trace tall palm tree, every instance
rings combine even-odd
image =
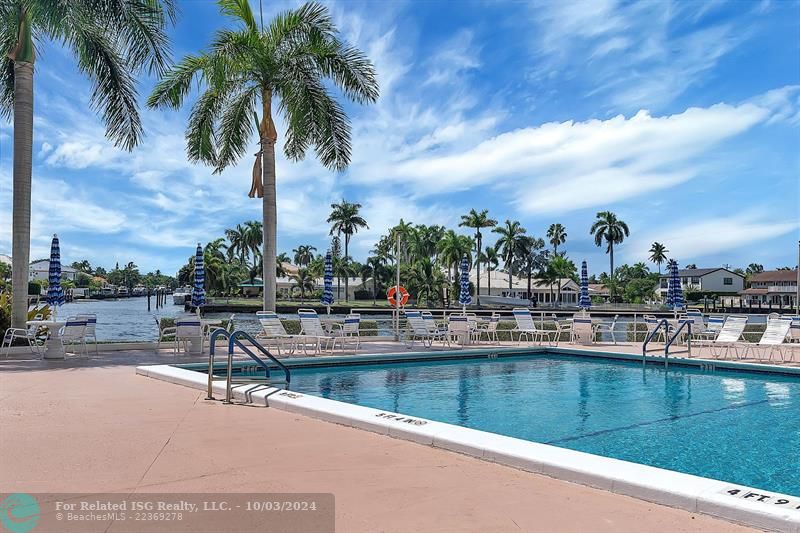
[[[276,288],[275,270],[277,226],[275,147],[278,137],[273,118],[273,102],[284,117],[287,127],[284,152],[289,160],[302,160],[312,146],[321,162],[326,168],[341,171],[349,164],[351,152],[349,119],[341,105],[331,94],[330,87],[338,87],[347,99],[360,103],[375,102],[379,96],[374,67],[362,52],[340,41],[327,7],[313,2],[279,14],[265,27],[259,29],[248,0],[218,0],[222,12],[238,22],[238,28],[219,30],[207,52],[187,56],[163,77],[148,100],[148,106],[180,108],[196,79],[204,89],[192,108],[187,131],[188,159],[212,165],[218,173],[231,166],[249,151],[252,134],[257,130],[260,148],[253,171],[253,182],[249,196],[262,196],[264,297],[264,310],[275,310]]]
[[[653,242],[649,251],[650,255],[650,261],[658,265],[658,270],[659,276],[661,273],[661,265],[668,259],[666,254],[670,251],[666,249],[665,245],[656,241],[657,242]]]
[[[494,270],[499,266],[499,255],[496,248],[492,246],[487,246],[484,251],[482,259],[486,266],[488,276],[487,283],[488,287],[487,287],[489,295],[491,295],[491,275]]]
[[[292,250],[294,254],[294,262],[299,266],[303,267],[307,267],[314,258],[314,253],[317,249],[312,245],[299,245],[296,249]]]
[[[71,53],[80,69],[92,83],[91,108],[99,110],[106,127],[106,135],[117,146],[130,151],[142,138],[142,126],[137,107],[136,88],[136,75],[143,70],[160,73],[169,61],[169,46],[166,29],[174,20],[175,13],[172,0],[130,0],[102,3],[102,9],[95,0],[73,0],[66,2],[47,0],[4,0],[0,5],[0,118],[13,119],[13,204],[12,227],[12,283],[13,287],[12,326],[24,329],[27,318],[27,296],[30,250],[31,193],[35,48],[48,40],[57,42]],[[107,28],[113,28],[113,36],[107,32]]]
[[[561,293],[562,281],[565,279],[573,278],[576,271],[576,266],[571,260],[561,255],[553,255],[548,262],[547,270],[555,277],[555,283],[558,289],[556,303],[559,304],[561,300]],[[551,280],[551,295],[552,293],[552,277],[548,276]]]
[[[239,258],[240,263],[244,264],[249,253],[249,250],[245,242],[246,234],[246,229],[241,224],[237,224],[235,228],[227,229],[224,231],[225,235],[229,242],[227,249],[228,259]]]
[[[299,268],[296,273],[291,275],[290,277],[294,282],[294,286],[299,287],[301,295],[301,301],[304,301],[306,291],[313,291],[315,282],[313,278],[306,268]]]
[[[344,234],[344,253],[345,257],[349,257],[349,245],[350,239],[354,233],[357,233],[360,228],[369,228],[364,218],[359,215],[359,211],[362,206],[357,203],[351,203],[344,200],[337,204],[331,204],[332,211],[326,222],[333,224],[329,235],[340,234]],[[348,301],[348,279],[346,276],[345,281],[345,301]]]
[[[454,281],[453,273],[457,271],[461,260],[465,255],[469,254],[473,246],[473,242],[471,238],[458,234],[452,230],[447,230],[437,244],[437,248],[439,264],[447,268],[448,276],[448,281]]]
[[[526,229],[517,221],[512,221],[507,219],[503,226],[496,227],[492,231],[500,235],[496,244],[503,258],[508,274],[508,280],[509,290],[512,290],[512,277],[514,260],[518,255],[521,244],[520,238],[526,233]]]
[[[554,255],[558,255],[558,245],[565,243],[567,235],[565,227],[559,223],[551,224],[547,231],[546,235],[549,241],[549,243],[553,245],[553,251]]]
[[[378,285],[378,279],[384,266],[382,259],[377,256],[369,256],[362,268],[361,274],[364,282],[370,277],[372,277],[373,289],[373,305],[376,305],[376,301]]]
[[[629,229],[626,223],[618,218],[613,212],[607,211],[597,212],[597,218],[590,229],[590,234],[594,235],[596,246],[600,247],[605,241],[606,245],[606,252],[610,257],[610,270],[609,274],[610,278],[614,279],[614,245],[622,243],[625,237],[629,237]]]
[[[475,209],[471,209],[469,213],[461,216],[460,227],[469,227],[475,229],[475,255],[476,259],[482,249],[482,234],[480,230],[483,228],[493,227],[497,225],[497,221],[488,217],[488,210],[484,209],[479,214]],[[477,277],[476,296],[476,304],[480,307],[480,262],[476,260],[476,270]]]
[[[527,276],[527,297],[532,300],[532,279],[534,271],[541,271],[545,269],[548,261],[548,252],[544,250],[545,244],[543,239],[534,237],[529,235],[524,235],[520,237],[519,246],[519,252],[520,266]]]

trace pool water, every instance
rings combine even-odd
[[[523,439],[745,485],[800,496],[800,377],[729,371],[705,372],[697,368],[671,365],[668,371],[655,365],[593,357],[546,354],[514,357],[293,369],[291,390],[364,406],[416,416]]]

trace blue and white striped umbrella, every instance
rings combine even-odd
[[[49,268],[48,287],[46,300],[51,307],[57,307],[65,303],[64,289],[61,285],[61,266],[59,240],[56,234],[52,240],[50,257],[49,262]]]
[[[199,242],[198,244],[195,259],[195,269],[194,284],[191,297],[191,306],[197,308],[205,305],[205,301],[204,278],[205,280],[204,268],[203,251]]]
[[[685,303],[682,291],[678,268],[678,264],[676,260],[671,260],[670,267],[670,277],[668,282],[667,307],[676,310],[685,308]]]
[[[325,256],[324,271],[324,290],[320,301],[324,305],[329,307],[334,303],[333,288],[333,278],[334,276],[332,255],[330,251],[328,251]]]
[[[471,304],[472,300],[469,289],[470,282],[469,277],[469,261],[466,255],[462,259],[460,266],[461,274],[460,281],[459,304],[463,307]]]
[[[581,267],[580,290],[579,307],[583,309],[589,309],[591,306],[591,301],[589,296],[588,283],[588,273],[587,264],[585,260],[582,263]]]

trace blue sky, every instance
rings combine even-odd
[[[552,221],[567,227],[567,254],[576,261],[587,259],[592,273],[607,270],[608,260],[587,232],[598,210],[612,210],[631,227],[631,236],[616,252],[617,263],[645,260],[651,241],[662,241],[681,264],[746,266],[755,261],[768,268],[796,264],[800,214],[800,3],[788,1],[622,2],[595,0],[588,2],[336,2],[328,4],[344,38],[364,50],[376,65],[381,85],[380,102],[368,107],[346,105],[353,122],[353,158],[350,168],[340,175],[326,170],[311,156],[297,164],[278,157],[279,252],[310,242],[322,251],[327,245],[329,204],[342,198],[361,203],[370,228],[353,237],[352,255],[363,260],[379,235],[400,219],[456,227],[460,215],[472,208],[488,208],[493,218],[520,220],[532,235],[542,236]],[[132,260],[143,269],[174,273],[200,242],[207,242],[241,221],[260,218],[260,201],[248,199],[252,157],[219,175],[186,160],[183,134],[188,111],[143,111],[146,139],[133,153],[118,151],[104,137],[102,124],[88,106],[89,87],[63,49],[48,44],[37,57],[35,114],[32,257],[46,257],[51,234],[59,233],[66,262],[85,258],[106,268]],[[180,2],[180,20],[173,32],[175,59],[207,46],[215,29],[227,24],[213,2]],[[11,124],[0,122],[0,253],[11,252]],[[269,2],[265,17],[298,3]],[[143,77],[140,91],[143,101],[156,80]]]

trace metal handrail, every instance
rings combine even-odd
[[[661,319],[658,323],[656,327],[647,335],[644,341],[642,346],[643,364],[645,364],[646,360],[647,346],[649,343],[658,332],[663,325],[665,329],[665,340],[669,333],[669,324],[667,319]]]
[[[286,384],[290,384],[290,372],[289,368],[276,358],[253,337],[245,331],[237,330],[229,335],[227,369],[226,396],[225,403],[231,403],[232,393],[232,363],[234,346],[238,346],[252,359],[265,370],[265,377],[268,381],[270,377],[270,370],[269,366],[264,360],[254,353],[237,338],[242,337],[249,341],[251,345],[256,347],[263,354],[284,371]]]
[[[214,400],[212,387],[213,375],[213,369],[214,361],[216,340],[220,335],[230,339],[230,334],[225,328],[215,328],[212,332],[209,338],[209,360],[208,373],[207,400]]]
[[[687,329],[687,348],[689,357],[691,357],[691,328],[692,320],[683,320],[679,325],[672,336],[665,344],[664,352],[665,362],[665,369],[668,365],[668,361],[669,349],[673,343],[679,336],[682,330],[686,327]]]

